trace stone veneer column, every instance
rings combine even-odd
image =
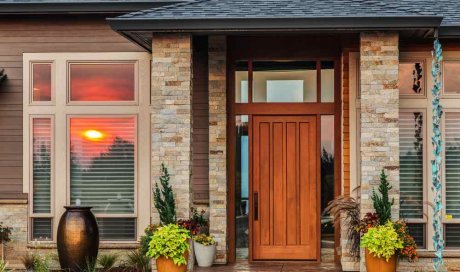
[[[152,110],[151,114],[152,144],[152,187],[157,182],[160,174],[160,166],[163,162],[167,167],[171,176],[171,184],[174,190],[177,204],[177,218],[189,218],[191,202],[191,155],[192,145],[191,141],[192,123],[192,89],[191,85],[192,73],[192,43],[190,34],[154,34],[152,41],[152,65],[151,98]],[[152,212],[154,221],[158,222],[157,212],[152,202]]]
[[[378,186],[380,172],[383,167],[389,177],[389,181],[393,188],[390,193],[390,198],[394,198],[395,202],[392,211],[393,218],[399,218],[399,129],[398,125],[399,111],[399,91],[398,87],[399,59],[399,50],[398,46],[399,36],[397,32],[362,32],[360,39],[361,99],[361,117],[360,121],[361,127],[360,152],[361,160],[361,217],[368,212],[374,212],[371,198],[372,190]],[[361,271],[365,271],[362,260],[361,263]]]
[[[227,154],[226,150],[227,146],[227,135],[226,126],[227,122],[226,107],[226,40],[225,36],[209,36],[209,98],[209,182],[210,212],[210,231],[217,241],[217,248],[216,263],[225,263],[227,259],[227,247],[226,243],[227,233],[227,177],[226,162]]]

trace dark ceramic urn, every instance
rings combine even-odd
[[[57,237],[57,246],[60,264],[62,269],[66,271],[82,271],[88,262],[95,262],[98,254],[99,242],[99,232],[97,222],[95,217],[91,211],[91,207],[77,206],[65,206],[66,211],[62,216],[59,223]]]

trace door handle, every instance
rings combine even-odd
[[[254,192],[254,220],[257,221],[258,221],[258,209],[259,211],[258,207],[259,205],[258,192]]]

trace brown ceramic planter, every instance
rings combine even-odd
[[[387,262],[385,258],[379,258],[375,256],[366,249],[365,252],[365,259],[367,272],[396,272],[397,263],[396,256],[397,255],[394,255],[390,258],[388,262]]]
[[[187,264],[179,265],[174,264],[173,260],[171,258],[167,259],[166,258],[166,257],[161,256],[161,257],[157,259],[157,271],[160,272],[186,272],[187,270]],[[188,252],[185,252],[184,255],[185,259],[188,260]]]
[[[157,259],[156,258],[156,263],[157,271],[160,272],[186,272],[187,270],[187,265],[181,265],[179,266],[175,264],[171,258],[167,259],[167,258],[162,256]],[[188,259],[189,253],[185,251],[184,256],[187,261]]]
[[[90,211],[91,207],[73,206],[65,206],[66,210],[60,220],[58,228],[57,241],[57,245],[59,260],[62,269],[69,271],[81,271],[85,266],[88,261],[91,262],[95,262],[98,254],[99,240],[99,233],[96,219],[92,212]]]

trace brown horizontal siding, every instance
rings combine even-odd
[[[22,59],[22,53],[74,52],[135,52],[142,51],[141,48],[131,43],[110,29],[102,15],[90,16],[59,17],[51,16],[47,18],[37,17],[6,17],[0,19],[0,68],[4,68],[8,78],[0,87],[0,199],[13,199],[26,197],[22,192],[23,177],[22,144],[23,140],[22,123],[23,68]]]
[[[209,159],[208,155],[209,149],[209,115],[208,92],[208,64],[207,37],[194,37],[193,44],[193,106],[193,140],[192,163],[192,186],[193,200],[195,204],[208,203],[209,199],[209,181],[208,177],[209,169]]]

